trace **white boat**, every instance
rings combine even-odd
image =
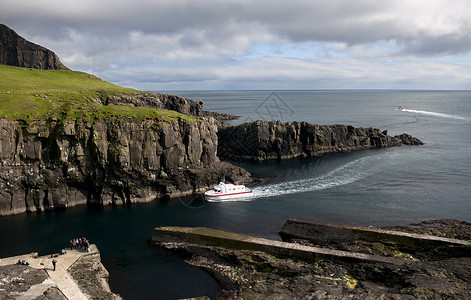
[[[398,106],[398,110],[404,111],[406,109],[402,106]]]
[[[243,185],[237,184],[227,184],[221,181],[218,185],[214,186],[214,188],[205,192],[204,195],[206,200],[212,202],[216,202],[228,200],[234,200],[248,198],[253,195],[253,191]]]

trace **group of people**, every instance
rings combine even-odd
[[[89,253],[90,251],[90,244],[88,240],[84,237],[80,237],[82,238],[77,238],[70,240],[70,249],[80,249],[87,250]]]
[[[24,265],[29,266],[29,262],[28,262],[24,260],[17,260],[19,261],[15,264],[20,265]]]

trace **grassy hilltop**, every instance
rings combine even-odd
[[[67,70],[43,70],[0,65],[0,118],[21,120],[28,123],[37,120],[49,119],[68,120],[81,120],[85,122],[93,122],[99,120],[107,120],[115,118],[122,120],[136,121],[147,119],[175,120],[179,118],[190,119],[195,119],[174,111],[141,107],[133,107],[121,105],[107,105],[107,98],[114,95],[127,94],[137,94],[136,90],[117,86],[86,73]]]

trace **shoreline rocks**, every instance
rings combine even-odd
[[[387,135],[387,131],[383,131],[373,128],[357,128],[347,125],[320,125],[301,122],[284,123],[277,121],[257,121],[250,123],[245,123],[240,125],[220,127],[218,131],[218,156],[224,159],[237,160],[248,160],[257,161],[319,156],[333,153],[354,151],[406,145],[422,145],[423,143],[418,139],[406,134],[399,135],[394,137]]]

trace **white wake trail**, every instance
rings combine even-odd
[[[371,167],[375,163],[371,161],[380,158],[370,156],[361,158],[346,164],[322,176],[286,182],[259,187],[253,189],[254,198],[268,197],[314,191],[328,189],[334,187],[348,184],[364,178],[374,173],[376,169]]]
[[[437,117],[453,119],[460,120],[469,120],[468,118],[455,115],[448,114],[435,112],[426,111],[409,109],[404,109],[401,111],[414,113],[428,115]]]

